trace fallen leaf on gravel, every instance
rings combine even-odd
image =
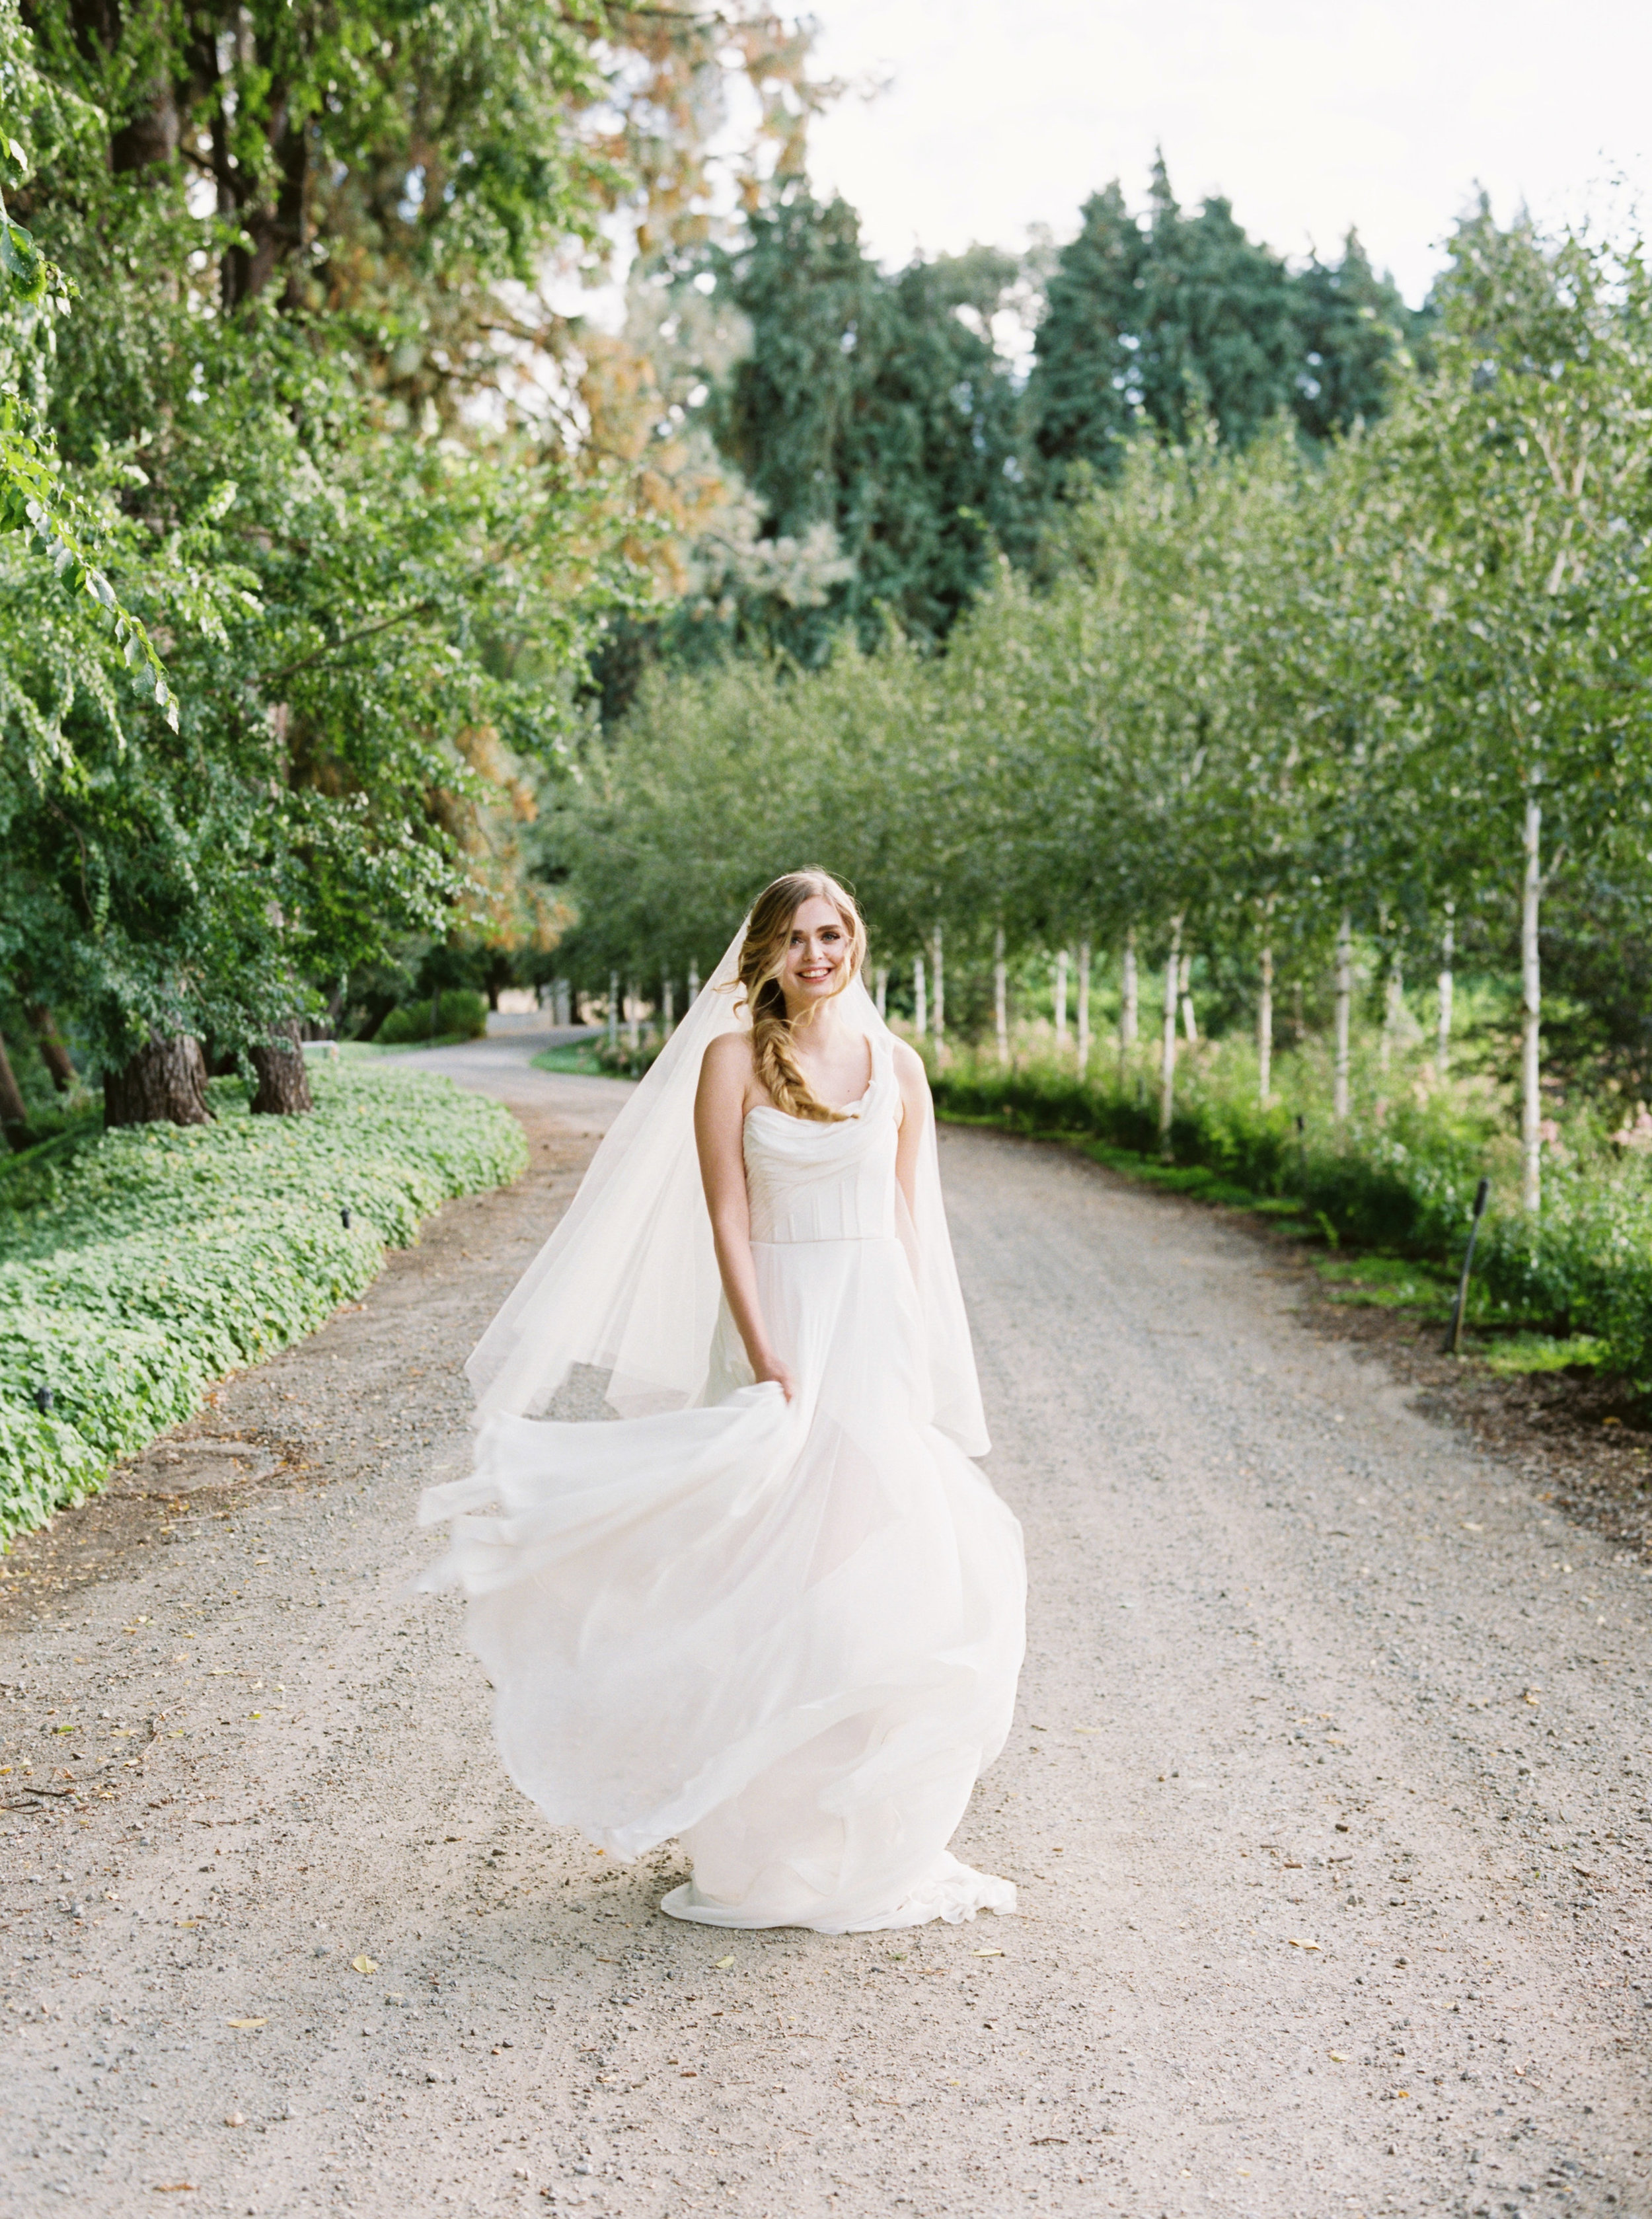
[[[1395,2091],[1396,2098],[1408,2098],[1410,2094],[1409,2090],[1401,2088]]]
[[[266,2025],[269,2022],[267,2017],[245,2017],[230,2019],[226,2023],[232,2027],[239,2029],[256,2029]]]
[[[728,1969],[733,1967],[736,1961],[733,1955],[729,1955],[715,1961],[715,1969]]]
[[[1327,2053],[1331,2061],[1341,2063],[1349,2061],[1348,2055],[1333,2050]]]
[[[1540,1702],[1540,1692],[1533,1689],[1529,1689],[1525,1693],[1524,1700],[1526,1704],[1532,1706],[1537,1706]]]
[[[363,1953],[351,1960],[352,1969],[363,1975],[370,1974],[378,1969],[378,1964]]]
[[[152,2184],[153,2192],[169,2193],[177,2192],[195,2192],[195,2185],[185,2181],[170,2184]]]
[[[1322,1946],[1315,1940],[1305,1938],[1290,1938],[1289,1946],[1309,1951],[1320,1951]]]
[[[1101,1732],[1102,1729],[1094,1726],[1078,1726],[1073,1729],[1077,1734],[1093,1735]]]
[[[227,2116],[223,2123],[229,2128],[239,2128],[245,2124],[245,2116],[237,2111]]]
[[[977,1957],[1003,1957],[1005,1953],[1003,1949],[995,1948],[985,1948],[974,1950],[972,1954]]]
[[[686,2078],[691,2078],[699,2077],[697,2070],[690,2069],[685,2069],[680,2073],[680,2077]]]

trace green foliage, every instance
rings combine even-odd
[[[1124,1159],[1134,1174],[1201,1198],[1247,1204],[1260,1197],[1288,1201],[1320,1224],[1332,1242],[1388,1252],[1388,1257],[1340,1258],[1326,1271],[1351,1293],[1438,1311],[1460,1267],[1479,1177],[1493,1172],[1495,1195],[1477,1242],[1471,1318],[1479,1326],[1537,1325],[1547,1329],[1546,1346],[1587,1335],[1595,1352],[1560,1360],[1602,1364],[1652,1392],[1652,1170],[1632,1155],[1622,1163],[1577,1159],[1553,1173],[1542,1215],[1520,1209],[1509,1153],[1482,1094],[1448,1090],[1333,1131],[1308,1074],[1285,1072],[1282,1097],[1266,1111],[1255,1103],[1252,1066],[1233,1055],[1204,1066],[1183,1085],[1173,1133],[1174,1167],[1154,1165],[1158,1122],[1142,1089],[1042,1066],[1009,1072],[969,1058],[931,1076],[939,1114],[1023,1133],[1095,1138],[1102,1160]]]
[[[1388,406],[1406,341],[1416,326],[1389,279],[1376,276],[1351,231],[1338,264],[1312,261],[1298,272],[1245,234],[1225,198],[1211,197],[1191,216],[1177,204],[1161,159],[1143,219],[1131,216],[1116,182],[1085,202],[1078,236],[1061,250],[1049,283],[1027,395],[1028,427],[1046,489],[1058,492],[1076,463],[1108,478],[1121,468],[1123,443],[1144,423],[1177,446],[1194,439],[1207,423],[1228,444],[1246,445],[1288,407],[1304,434],[1320,442],[1379,417]]]
[[[449,988],[432,998],[401,1005],[387,1014],[375,1037],[381,1045],[400,1045],[432,1039],[475,1039],[485,1036],[488,1022],[488,1004],[483,994],[469,988]]]
[[[348,973],[382,962],[412,934],[548,942],[561,912],[525,886],[537,789],[560,774],[590,641],[603,609],[632,592],[636,484],[518,403],[522,362],[556,355],[567,335],[534,286],[558,242],[597,243],[601,213],[621,197],[663,233],[694,227],[713,190],[703,160],[726,71],[758,90],[763,142],[791,146],[810,109],[805,40],[760,5],[717,14],[515,0],[420,10],[363,0],[317,13],[273,4],[101,12],[0,0],[0,90],[11,208],[0,217],[0,603],[9,644],[0,701],[0,965],[22,996],[73,1016],[92,1072],[120,1068],[151,1035],[198,1035],[220,1056],[266,1040],[335,998]]]
[[[1315,258],[1291,280],[1293,316],[1300,352],[1292,403],[1300,426],[1313,438],[1326,441],[1360,423],[1373,424],[1391,402],[1402,344],[1426,356],[1432,314],[1407,311],[1390,278],[1375,274],[1356,232],[1349,231],[1339,263],[1326,265]]]
[[[378,1275],[385,1246],[411,1245],[421,1221],[453,1195],[482,1190],[519,1175],[528,1158],[519,1127],[502,1108],[433,1078],[313,1068],[316,1110],[303,1120],[250,1116],[238,1081],[214,1084],[211,1126],[121,1129],[66,1155],[0,1170],[0,1536],[25,1530],[98,1488],[112,1463],[194,1413],[210,1382],[306,1335]],[[36,1407],[40,1389],[51,1389],[50,1410]]]
[[[1058,483],[1075,462],[1105,477],[1114,474],[1121,463],[1122,444],[1135,427],[1140,394],[1134,378],[1141,265],[1148,246],[1115,182],[1084,202],[1078,236],[1062,249],[1047,285],[1045,311],[1036,332],[1034,364],[1026,395],[1030,434],[1037,456]]]
[[[1208,419],[1225,439],[1243,444],[1272,419],[1290,394],[1294,338],[1287,274],[1282,259],[1248,239],[1224,198],[1212,197],[1189,219],[1175,202],[1162,158],[1154,169],[1147,220],[1149,246],[1141,271],[1141,339],[1138,379],[1143,413],[1174,443],[1181,444]]]
[[[750,347],[728,378],[717,412],[717,439],[762,503],[767,535],[801,541],[826,524],[852,573],[819,611],[801,612],[776,634],[777,644],[817,662],[834,626],[848,619],[869,643],[892,615],[910,635],[941,639],[987,576],[994,544],[1026,549],[1028,523],[1019,460],[1020,424],[1009,366],[994,347],[987,324],[1015,270],[1008,258],[972,257],[913,264],[886,277],[861,250],[857,217],[840,199],[823,207],[798,189],[753,214],[747,243],[721,260],[717,280],[750,325]]]

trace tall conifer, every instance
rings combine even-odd
[[[1036,333],[1034,362],[1025,395],[1031,442],[1046,485],[1057,485],[1075,462],[1083,462],[1104,478],[1114,476],[1121,464],[1122,441],[1137,419],[1133,397],[1144,243],[1140,228],[1128,213],[1117,180],[1084,202],[1078,235],[1062,250],[1048,287],[1046,309]]]

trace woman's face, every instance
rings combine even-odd
[[[844,969],[851,959],[852,942],[849,931],[835,907],[823,898],[811,898],[800,905],[792,918],[789,942],[779,979],[790,1010],[805,1010],[825,1001],[848,983]]]

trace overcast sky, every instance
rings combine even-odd
[[[1034,223],[1070,237],[1082,199],[1116,174],[1139,205],[1157,143],[1163,146],[1177,197],[1185,205],[1223,191],[1245,228],[1287,256],[1333,255],[1351,223],[1413,302],[1421,297],[1439,260],[1438,241],[1480,183],[1505,216],[1523,197],[1541,217],[1611,212],[1615,223],[1652,197],[1652,6],[1648,0],[812,0],[823,71],[854,80],[888,78],[888,90],[869,102],[850,95],[815,130],[811,165],[817,187],[836,187],[862,214],[868,246],[888,264],[980,241],[1018,248]]]

